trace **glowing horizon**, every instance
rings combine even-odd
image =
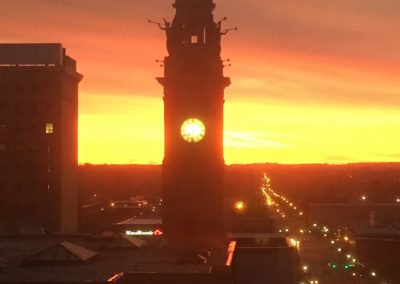
[[[228,26],[239,26],[239,31],[224,37],[222,50],[224,59],[230,58],[233,66],[225,69],[225,75],[231,77],[232,84],[225,92],[224,156],[227,164],[272,163],[324,163],[341,164],[355,162],[400,162],[399,134],[400,114],[400,43],[394,33],[400,26],[400,19],[390,3],[384,1],[364,3],[354,0],[296,2],[289,0],[274,1],[246,0],[217,0],[216,20],[228,15]],[[79,119],[79,164],[161,164],[163,157],[163,111],[162,88],[154,78],[162,75],[162,70],[154,60],[166,56],[165,35],[154,26],[147,23],[147,19],[172,19],[174,12],[171,6],[172,0],[113,1],[99,0],[95,4],[78,0],[42,0],[36,3],[28,0],[10,1],[0,0],[1,5],[7,13],[2,16],[0,28],[0,42],[61,42],[70,56],[77,60],[79,72],[85,76],[80,86]]]

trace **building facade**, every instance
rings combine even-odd
[[[27,234],[60,232],[65,233],[77,232],[78,226],[78,194],[77,190],[78,142],[78,84],[83,77],[76,71],[76,62],[69,57],[61,44],[0,44],[0,205],[0,233]]]
[[[166,31],[167,39],[167,47],[169,55],[165,59],[164,77],[157,79],[164,88],[164,105],[165,145],[163,165],[163,223],[166,236],[171,243],[194,245],[210,244],[223,237],[223,191],[224,181],[223,128],[224,89],[230,84],[230,79],[223,75],[223,62],[220,55],[221,51],[221,36],[225,33],[221,29],[221,22],[215,22],[213,18],[213,12],[215,5],[212,0],[176,0],[173,6],[176,10],[176,15],[172,23],[159,24],[160,28]]]

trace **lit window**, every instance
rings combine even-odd
[[[191,42],[192,44],[196,44],[199,43],[199,37],[196,35],[192,36],[191,37]]]
[[[48,134],[53,134],[54,132],[54,127],[53,123],[46,123],[45,133]]]

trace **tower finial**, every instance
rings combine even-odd
[[[215,7],[215,3],[212,1],[214,0],[175,0],[175,2],[173,5],[173,7],[177,9],[184,8],[197,8],[212,9],[212,11]]]

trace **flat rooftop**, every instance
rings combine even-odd
[[[225,266],[228,246],[214,249],[206,262],[198,255],[207,255],[206,251],[191,251],[174,249],[167,247],[165,240],[160,238],[151,240],[147,239],[149,245],[145,248],[133,250],[119,249],[102,249],[108,240],[93,240],[83,237],[37,236],[39,237],[0,237],[0,264],[4,271],[0,273],[0,282],[49,282],[72,281],[76,282],[89,281],[97,281],[104,282],[114,275],[121,272],[131,272],[186,273],[210,273],[213,266]],[[22,264],[22,260],[36,252],[62,241],[66,241],[100,253],[93,261],[84,264],[66,265],[57,265],[51,264],[36,266],[27,266]]]
[[[9,65],[57,65],[55,66],[63,65],[65,54],[65,50],[61,44],[57,43],[39,43],[17,44],[13,44],[0,44],[0,65],[6,66]]]

